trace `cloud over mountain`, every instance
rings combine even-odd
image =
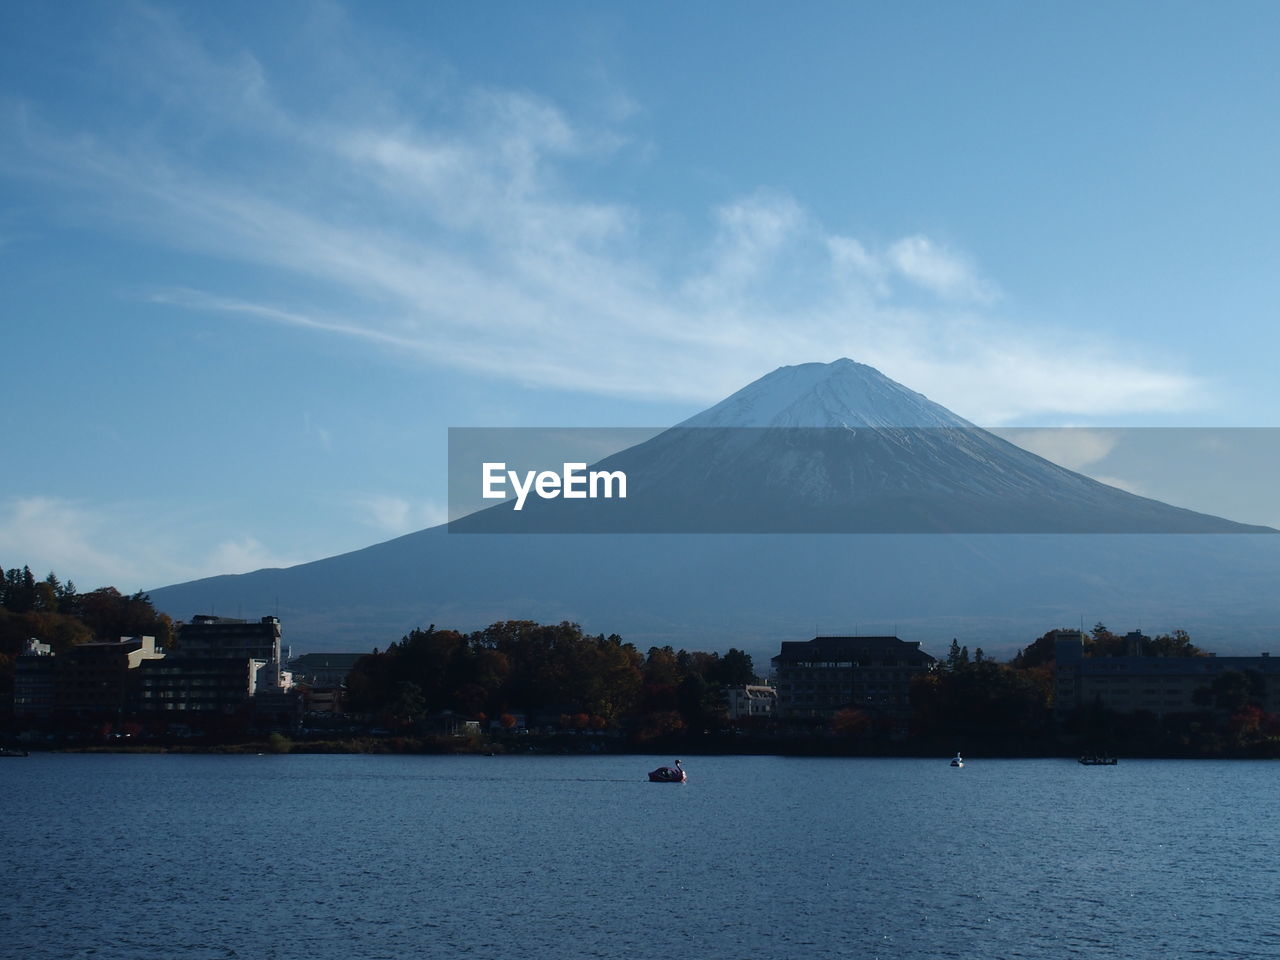
[[[91,230],[101,226],[249,269],[253,280],[175,284],[159,274],[143,299],[238,320],[284,325],[305,335],[349,338],[384,356],[534,385],[629,397],[706,402],[722,396],[764,367],[836,353],[858,356],[903,381],[929,385],[939,399],[977,421],[1178,410],[1203,401],[1203,385],[1172,363],[1137,358],[1123,341],[1073,335],[1036,322],[984,275],[976,257],[922,231],[886,240],[851,235],[777,185],[722,199],[700,219],[680,218],[596,185],[606,172],[625,184],[628,169],[644,169],[651,151],[615,111],[587,117],[532,91],[465,84],[438,64],[378,63],[345,43],[341,16],[316,14],[299,36],[336,77],[291,76],[247,49],[219,46],[191,35],[173,13],[142,9],[125,18],[98,66],[129,102],[154,110],[155,121],[141,129],[134,115],[106,109],[93,121],[67,121],[52,105],[9,101],[4,169],[59,193],[65,216]],[[390,91],[389,76],[419,70],[422,94],[412,100]],[[314,80],[319,98],[299,107],[296,85]],[[1073,390],[1051,389],[1064,370],[1072,371]]]

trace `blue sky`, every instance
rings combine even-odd
[[[781,364],[854,357],[985,426],[1280,426],[1276,368],[1280,263],[1280,73],[1272,44],[1280,19],[1276,4],[750,3],[45,4],[0,4],[0,261],[5,468],[0,475],[0,565],[54,569],[86,588],[110,582],[125,590],[318,558],[429,525],[444,518],[448,426],[659,425],[682,419]]]

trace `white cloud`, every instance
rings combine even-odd
[[[245,536],[235,539],[225,540],[215,545],[201,565],[203,572],[193,575],[187,575],[182,579],[193,579],[200,576],[209,576],[218,573],[242,573],[265,568],[289,566],[290,562],[280,558],[253,536]]]
[[[861,283],[870,282],[875,293],[880,296],[886,296],[890,290],[886,282],[887,269],[882,259],[873,255],[856,238],[833,235],[827,238],[827,247],[837,278],[843,276]]]
[[[867,363],[980,423],[1044,416],[1176,410],[1195,403],[1200,386],[1192,378],[1125,357],[1119,344],[1071,336],[993,312],[999,293],[963,253],[919,233],[880,246],[828,227],[785,192],[764,190],[727,200],[701,222],[686,222],[573,186],[579,167],[605,168],[627,141],[615,130],[594,128],[532,92],[486,88],[449,90],[448,109],[409,110],[377,86],[379,64],[348,85],[366,91],[369,110],[347,104],[304,114],[274,94],[272,67],[243,52],[216,57],[164,16],[153,16],[130,34],[136,73],[121,65],[111,81],[183,106],[200,129],[158,127],[144,140],[130,124],[64,131],[37,121],[34,106],[6,135],[4,169],[59,190],[76,216],[132,227],[157,241],[246,265],[277,280],[271,299],[225,280],[205,290],[156,290],[153,300],[287,326],[311,335],[348,337],[391,355],[537,386],[650,399],[713,402],[778,365],[848,356]]]
[[[281,553],[250,535],[243,535],[218,542],[204,554],[198,549],[193,552],[196,558],[192,563],[173,560],[165,564],[164,559],[190,555],[190,545],[163,541],[158,557],[161,562],[155,565],[156,572],[145,578],[143,582],[151,585],[179,582],[223,574],[238,574],[265,568],[282,568],[292,566],[312,558]],[[149,549],[149,544],[142,542],[135,545],[142,549]]]
[[[1006,429],[997,431],[1001,436],[1020,447],[1068,469],[1078,471],[1105,458],[1116,447],[1117,439],[1114,434],[1103,431],[1080,428],[1055,428],[1051,429]]]
[[[996,295],[993,287],[977,275],[967,259],[941,246],[927,236],[915,235],[899,239],[888,248],[887,257],[889,264],[906,279],[945,299],[982,302],[994,300]]]
[[[1089,474],[1094,480],[1139,496],[1149,497],[1153,495],[1142,486],[1129,479],[1112,476]]]
[[[733,302],[755,285],[762,286],[768,280],[779,257],[795,240],[805,223],[804,213],[796,202],[788,196],[761,192],[725,205],[716,211],[717,232],[708,269],[692,278],[687,288],[693,299],[709,303],[714,307]]]
[[[433,500],[411,500],[395,495],[379,494],[356,499],[356,507],[362,521],[385,533],[400,535],[444,523],[448,518],[446,510]]]
[[[81,590],[104,585],[103,578],[119,576],[122,570],[136,578],[137,567],[121,544],[111,544],[106,536],[108,525],[104,518],[78,504],[52,497],[32,496],[11,499],[4,503],[0,519],[0,559],[6,566],[29,565],[38,578],[53,570],[64,580],[73,579]]]
[[[153,507],[145,511],[125,504],[94,504],[45,496],[15,497],[0,502],[0,563],[10,566],[27,565],[40,577],[52,570],[82,590],[111,585],[125,592],[221,574],[248,572],[266,567],[290,566],[302,559],[281,556],[250,535],[234,536],[204,549],[176,541],[174,531],[184,529],[183,523],[156,515]]]

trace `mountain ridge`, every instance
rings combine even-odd
[[[762,533],[677,534],[621,533],[465,534],[443,525],[294,567],[210,578],[151,590],[157,607],[183,620],[198,612],[280,613],[293,643],[313,649],[366,649],[384,646],[415,627],[435,624],[469,630],[503,619],[574,620],[593,632],[618,633],[639,645],[736,646],[767,658],[779,639],[803,639],[815,632],[851,632],[871,622],[942,650],[953,635],[993,652],[1025,645],[1047,630],[1087,619],[1127,626],[1140,622],[1186,628],[1209,649],[1264,643],[1280,612],[1272,585],[1280,574],[1280,538],[1210,534],[863,534]],[[946,425],[909,428],[978,436],[970,423],[864,365],[838,360],[836,364],[783,368],[787,391],[767,375],[683,423],[676,437],[692,434],[709,421],[714,435],[735,406],[743,417],[792,424],[860,391],[888,397],[897,412],[946,419]],[[869,433],[849,417],[831,433]],[[1023,450],[1028,463],[1061,469]],[[822,385],[823,368],[839,382]],[[666,450],[678,466],[681,451]]]
[[[933,401],[887,377],[873,367],[844,357],[826,364],[818,362],[779,367],[703,411],[676,425],[676,427],[776,427],[799,428],[832,427],[951,427],[974,428],[973,424]]]
[[[454,532],[862,533],[1263,533],[1275,531],[1177,507],[1125,491],[1057,465],[973,424],[867,366],[846,359],[778,368],[699,414],[644,441],[599,460],[591,469],[622,472],[629,479],[626,501],[529,501],[517,510],[508,502],[451,521]],[[479,476],[479,458],[462,473]]]

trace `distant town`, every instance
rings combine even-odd
[[[1280,756],[1280,657],[1218,655],[1199,649],[1185,632],[1149,637],[1138,631],[1048,629],[1004,663],[954,642],[941,658],[895,636],[823,636],[783,643],[764,670],[740,649],[715,652],[653,647],[644,652],[617,635],[589,635],[574,623],[499,622],[469,634],[432,626],[412,631],[383,650],[291,655],[281,620],[271,614],[247,620],[200,613],[178,623],[157,612],[146,594],[123,595],[109,587],[82,593],[52,574],[38,581],[27,567],[6,570],[0,590],[0,690],[7,752],[32,749],[368,752],[662,752],[929,755],[956,752],[995,756]]]

